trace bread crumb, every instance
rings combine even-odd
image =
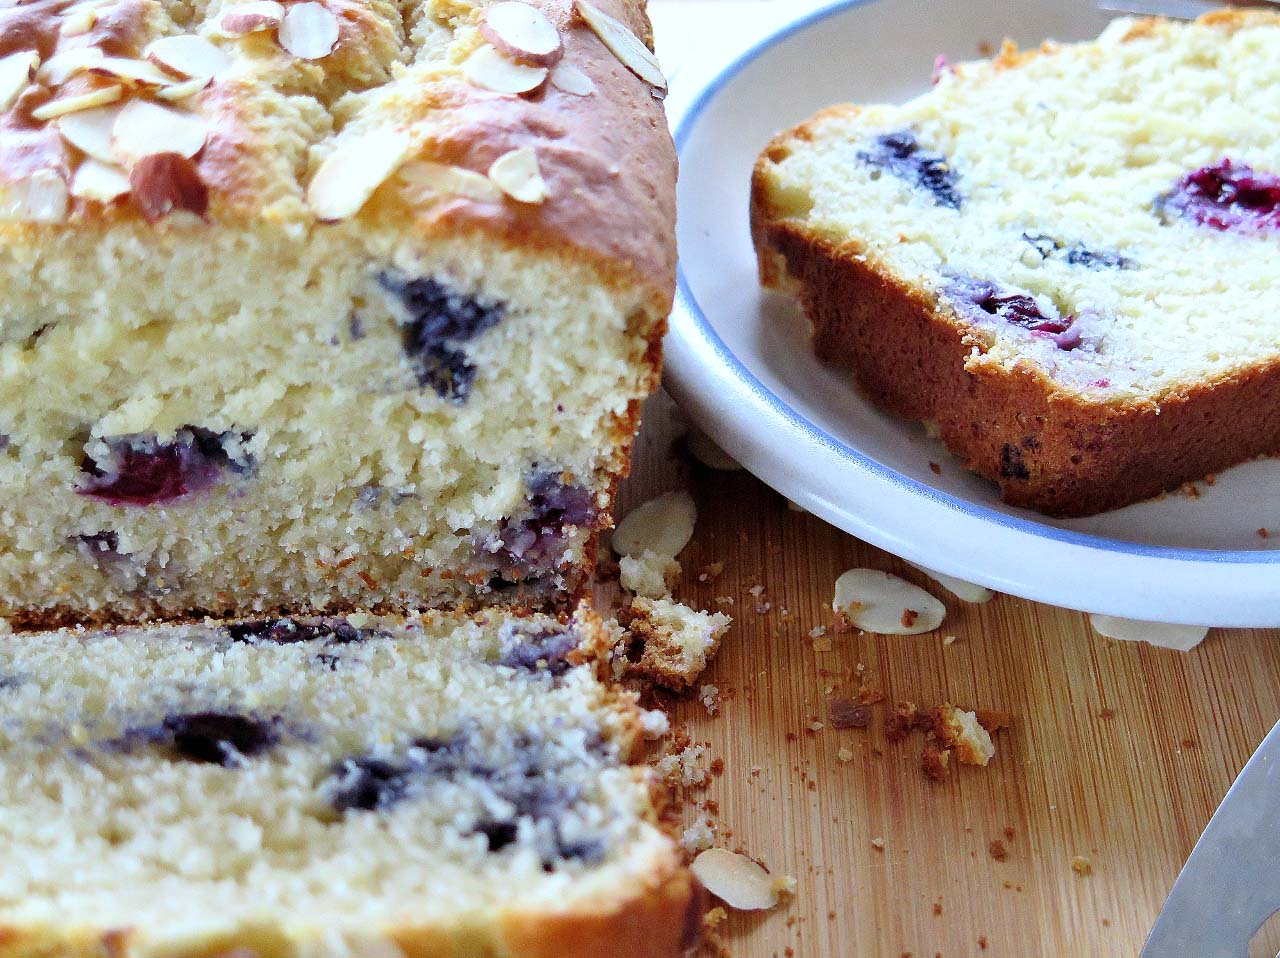
[[[837,759],[843,763],[849,763],[854,757],[854,752],[846,746],[842,746],[837,753]]]
[[[883,852],[885,845],[885,841],[882,837],[872,838],[871,843],[870,843],[875,850]]]
[[[1074,856],[1071,861],[1071,867],[1073,872],[1082,877],[1091,875],[1093,872],[1093,867],[1091,861],[1087,858],[1083,856]]]
[[[850,699],[842,698],[832,699],[829,705],[829,711],[832,727],[838,729],[866,728],[871,724],[872,714],[868,707]]]
[[[826,635],[828,630],[826,626],[819,625],[808,632],[808,637],[812,639],[816,639]]]
[[[680,846],[686,854],[693,855],[714,845],[715,826],[708,820],[704,819],[696,822],[685,829],[680,838]]]
[[[710,684],[703,684],[699,691],[699,698],[709,715],[714,715],[718,713],[719,709],[718,699],[720,690],[717,686]]]
[[[808,727],[808,730],[815,733],[821,731],[825,727],[824,723],[817,721],[812,721]]]
[[[926,744],[920,755],[920,763],[926,777],[934,781],[940,781],[946,778],[949,769],[950,749],[940,749],[932,744]]]
[[[772,885],[774,890],[778,896],[780,901],[784,901],[789,900],[795,897],[798,884],[797,879],[789,875],[784,875],[774,879]]]
[[[704,567],[698,572],[697,579],[700,583],[704,583],[712,581],[722,573],[725,567],[723,562],[713,562]]]
[[[988,845],[988,853],[993,860],[1000,862],[1006,861],[1008,853],[1003,841],[997,839],[991,841]]]
[[[680,575],[681,567],[677,560],[646,550],[638,557],[624,556],[619,559],[620,581],[623,588],[637,595],[648,598],[659,599],[669,595],[671,586]]]
[[[703,925],[708,929],[713,929],[727,919],[728,913],[726,909],[722,906],[716,906],[708,911],[703,917]]]

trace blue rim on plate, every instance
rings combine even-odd
[[[790,406],[764,384],[728,348],[706,316],[689,285],[682,266],[677,266],[677,299],[692,320],[697,332],[729,369],[760,400],[815,442],[823,445],[848,462],[853,463],[894,484],[962,514],[1034,536],[1105,552],[1186,562],[1240,563],[1254,565],[1264,563],[1280,564],[1280,550],[1217,550],[1148,545],[1058,528],[1029,519],[1009,515],[948,494],[890,468],[827,433]],[[834,16],[878,0],[842,0],[812,12],[780,28],[736,58],[704,87],[679,118],[674,135],[677,156],[683,161],[686,143],[704,111],[737,75],[775,45]]]

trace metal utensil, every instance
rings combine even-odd
[[[1101,10],[1133,15],[1166,17],[1172,19],[1193,20],[1206,13],[1223,8],[1224,4],[1220,2],[1216,3],[1209,0],[1100,0],[1098,6]],[[1229,5],[1240,7],[1254,7],[1276,9],[1280,4],[1280,0],[1243,0]]]
[[[1280,724],[1275,725],[1232,786],[1197,843],[1176,882],[1140,955],[1144,958],[1246,958],[1252,938],[1270,916],[1280,910]]]

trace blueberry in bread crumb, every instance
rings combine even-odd
[[[874,142],[874,147],[857,153],[859,160],[902,179],[931,195],[936,205],[958,210],[962,203],[957,182],[957,175],[944,155],[923,150],[915,134],[908,129],[878,135]]]
[[[164,440],[149,434],[105,437],[87,444],[79,469],[85,475],[75,491],[79,494],[115,505],[147,506],[166,503],[213,487],[225,469],[240,475],[250,474],[255,464],[254,457],[243,447],[252,437],[251,433],[215,432],[199,426],[183,426],[172,439]]]
[[[1187,173],[1172,190],[1158,197],[1153,205],[1157,214],[1166,224],[1180,218],[1221,231],[1266,232],[1280,230],[1280,174],[1256,171],[1247,164],[1224,158],[1218,163]]]

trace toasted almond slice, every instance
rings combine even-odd
[[[401,178],[414,187],[434,192],[465,196],[478,200],[501,201],[504,195],[488,176],[466,168],[428,161],[417,161],[403,165],[398,174]]]
[[[207,213],[209,198],[208,189],[193,160],[179,153],[165,152],[142,157],[130,170],[129,181],[134,200],[145,219],[153,223],[175,211],[185,211],[204,219]]]
[[[940,626],[945,616],[945,606],[936,598],[924,590],[896,576],[876,570],[859,568],[847,571],[836,580],[833,610],[845,616],[854,627],[867,631],[887,635],[910,635],[932,631]]]
[[[216,76],[231,66],[232,60],[225,51],[204,37],[189,34],[161,37],[149,44],[144,53],[147,60],[174,75],[191,79],[202,78],[208,79]]]
[[[82,3],[74,6],[63,12],[58,32],[65,37],[79,36],[89,32],[95,25],[98,18],[96,4],[92,3]]]
[[[494,47],[508,56],[543,66],[552,66],[563,56],[563,44],[558,30],[542,11],[526,3],[515,0],[502,0],[485,8],[479,23],[479,31]]]
[[[482,44],[463,62],[462,71],[467,80],[476,86],[496,92],[510,94],[520,94],[534,91],[544,83],[548,75],[547,68],[519,63],[503,54],[492,45]]]
[[[38,51],[19,51],[0,58],[0,112],[6,111],[13,105],[24,90],[30,85],[33,74],[39,65],[40,59]]]
[[[70,189],[71,196],[107,203],[129,192],[131,188],[129,177],[119,168],[89,157],[80,164],[73,176]]]
[[[119,84],[99,88],[80,95],[60,98],[52,100],[32,111],[32,117],[38,120],[46,120],[115,102],[121,99],[124,90]]]
[[[693,873],[710,893],[736,910],[760,910],[772,908],[778,903],[778,889],[773,878],[758,864],[745,856],[733,853],[724,849],[712,848],[699,853],[690,866]]]
[[[58,121],[58,129],[64,139],[89,156],[105,164],[118,164],[120,160],[113,147],[112,135],[115,123],[122,109],[122,105],[116,104],[81,111],[63,116]]]
[[[663,91],[667,90],[667,82],[656,57],[640,39],[624,24],[600,10],[586,0],[575,0],[574,6],[579,15],[623,65],[651,86]]]
[[[113,127],[113,148],[120,157],[134,160],[153,154],[173,152],[191,158],[200,152],[207,140],[208,126],[206,120],[197,114],[178,110],[143,100],[132,100],[123,107]]]
[[[68,190],[66,182],[60,174],[51,170],[39,170],[21,180],[6,185],[0,191],[0,219],[39,223],[59,222],[65,219],[68,207]]]
[[[212,81],[212,77],[197,77],[192,79],[161,88],[156,91],[156,97],[171,102],[183,100],[205,89]]]
[[[529,204],[541,204],[551,195],[540,171],[536,152],[530,148],[519,148],[502,155],[491,166],[488,174],[491,181],[507,195],[519,202]]]
[[[172,78],[159,69],[156,65],[146,60],[131,58],[105,57],[88,68],[95,73],[103,73],[132,82],[156,86],[161,86],[172,83]]]
[[[220,18],[218,27],[229,36],[237,36],[277,28],[285,17],[285,7],[275,0],[252,0],[252,2],[238,4],[225,11]]]
[[[1104,637],[1125,641],[1144,641],[1154,646],[1186,652],[1195,648],[1206,638],[1208,631],[1206,627],[1156,623],[1099,614],[1090,614],[1090,621],[1093,628]]]
[[[964,602],[975,604],[984,604],[990,601],[994,596],[994,592],[986,588],[959,578],[935,571],[927,567],[908,561],[907,564],[923,573]]]
[[[400,167],[411,148],[409,134],[403,131],[385,128],[367,131],[343,138],[336,149],[322,162],[308,188],[307,199],[316,216],[322,221],[337,221],[353,216],[360,210],[380,185]]]
[[[595,91],[595,84],[587,74],[566,61],[562,61],[552,68],[549,79],[552,85],[563,92],[576,96],[584,97],[592,95]]]
[[[48,86],[55,87],[62,85],[74,75],[88,69],[93,65],[105,59],[105,55],[99,47],[78,47],[55,54],[41,65],[36,76],[38,81]]]
[[[314,60],[329,56],[338,40],[340,33],[338,17],[323,4],[316,2],[302,2],[289,7],[279,28],[278,41],[287,52],[301,59]]]
[[[678,556],[692,538],[697,516],[696,507],[692,497],[687,491],[677,491],[660,496],[635,508],[619,523],[612,536],[612,547],[620,555],[638,557],[649,551],[659,556],[673,558]]]

